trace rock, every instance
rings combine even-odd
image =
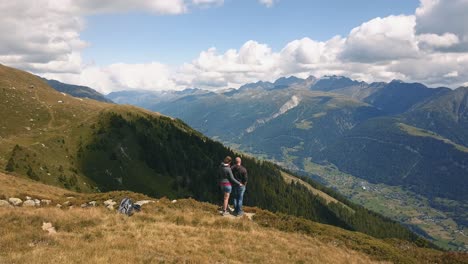
[[[65,198],[69,199],[75,199],[75,197],[71,196]]]
[[[41,201],[43,204],[50,205],[52,201],[51,200],[43,199]]]
[[[62,204],[64,205],[70,205],[70,201],[67,201]]]
[[[172,200],[172,203],[176,203],[178,201],[176,200]]]
[[[88,202],[89,205],[95,207],[96,205],[96,201],[92,201]]]
[[[23,206],[26,207],[35,207],[36,205],[34,201],[32,200],[26,200],[25,202],[24,200]]]
[[[13,205],[15,206],[19,206],[24,202],[21,199],[12,197],[11,199],[10,197],[8,201]]]
[[[140,200],[142,201],[138,201],[134,203],[137,204],[141,206],[145,204],[152,203],[154,203],[154,201],[148,200]]]
[[[31,200],[32,198],[30,196],[26,196],[26,200]]]
[[[109,205],[113,206],[117,203],[115,202],[111,199],[104,201],[104,205],[109,206]]]
[[[87,203],[83,203],[82,205],[81,203],[81,208],[85,208],[89,206],[88,205]]]
[[[61,204],[57,204],[56,207],[58,208],[62,208],[62,205]]]
[[[108,205],[106,208],[110,210],[114,210],[114,209],[113,205]]]
[[[13,207],[8,201],[4,200],[0,200],[0,207]]]
[[[49,222],[43,222],[42,226],[42,230],[46,231],[50,234],[55,234],[57,233],[55,227],[53,227],[53,225]]]
[[[34,199],[34,202],[36,206],[40,206],[41,205],[41,201],[37,199]]]

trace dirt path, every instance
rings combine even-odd
[[[46,107],[50,117],[50,119],[47,126],[48,129],[52,129],[53,128],[53,124],[55,121],[55,116],[53,111],[45,102],[41,101],[38,94],[37,89],[35,91],[35,98],[38,102]]]

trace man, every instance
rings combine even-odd
[[[234,214],[238,216],[242,216],[244,213],[242,209],[243,202],[243,198],[246,188],[248,177],[246,168],[241,165],[241,159],[240,157],[236,157],[235,161],[235,165],[231,167],[232,172],[234,176],[234,178],[241,184],[238,184],[234,182],[233,185],[233,190],[232,190],[234,206],[235,207],[234,212]]]

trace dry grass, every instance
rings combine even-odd
[[[14,176],[0,174],[0,198],[25,195],[55,200],[53,204],[67,200],[67,196],[76,197],[70,200],[74,208],[64,207],[60,209],[53,206],[37,208],[0,208],[0,263],[181,263],[375,263],[379,260],[394,260],[398,263],[427,263],[434,259],[438,263],[468,263],[466,255],[447,255],[443,252],[418,248],[399,241],[385,241],[376,239],[360,233],[356,233],[294,217],[285,218],[256,208],[244,208],[248,211],[257,213],[253,222],[247,218],[233,219],[224,218],[218,215],[215,205],[189,199],[179,200],[175,203],[164,198],[143,206],[143,210],[130,218],[102,207],[102,202],[110,198],[118,201],[125,195],[135,200],[150,199],[144,195],[128,192],[117,192],[90,194],[79,194]],[[42,222],[51,222],[58,232],[51,236],[41,229]],[[81,209],[78,204],[95,199],[101,206]]]
[[[127,217],[101,207],[83,209],[78,207],[59,209],[54,206],[38,208],[0,208],[0,263],[163,263],[292,263],[373,263],[369,257],[361,253],[322,242],[308,235],[282,232],[278,230],[262,227],[246,218],[233,220],[220,217],[216,212],[216,205],[187,200],[182,200],[173,203],[164,198],[154,203],[143,206],[143,211],[131,217]],[[101,201],[112,197],[116,200],[127,193],[80,194],[13,176],[0,174],[0,196],[6,197],[26,195],[54,200],[54,204],[70,196],[74,196],[73,203],[94,200]],[[41,229],[42,222],[51,222],[58,232],[54,235],[50,235]],[[148,197],[132,193],[134,199],[143,199]]]
[[[0,246],[3,250],[0,254],[0,262],[5,263],[175,263],[293,263],[373,263],[365,254],[323,243],[312,237],[299,234],[292,234],[262,228],[247,219],[236,221],[221,218],[220,216],[199,210],[182,210],[170,207],[171,203],[162,201],[158,204],[145,207],[144,212],[128,217],[122,216],[101,207],[88,209],[77,208],[66,210],[51,208],[30,209],[24,208],[8,209],[0,208],[0,224],[3,228],[0,232]],[[52,222],[57,229],[57,235],[49,235],[40,229],[43,222]]]
[[[64,189],[32,181],[16,176],[0,173],[0,198],[1,200],[1,196],[10,197],[17,197],[23,200],[26,195],[37,198],[42,199],[51,199],[55,200],[70,196],[74,193]]]

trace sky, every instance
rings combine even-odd
[[[260,80],[273,81],[280,77],[293,75],[304,78],[310,75],[317,77],[336,74],[368,82],[398,79],[409,82],[420,82],[433,87],[445,86],[452,88],[468,85],[468,26],[468,0],[302,0],[116,0],[17,0],[0,2],[0,63],[64,82],[89,86],[105,94],[113,91],[134,89],[157,90],[183,89],[193,87],[211,89],[237,88],[243,84]]]

